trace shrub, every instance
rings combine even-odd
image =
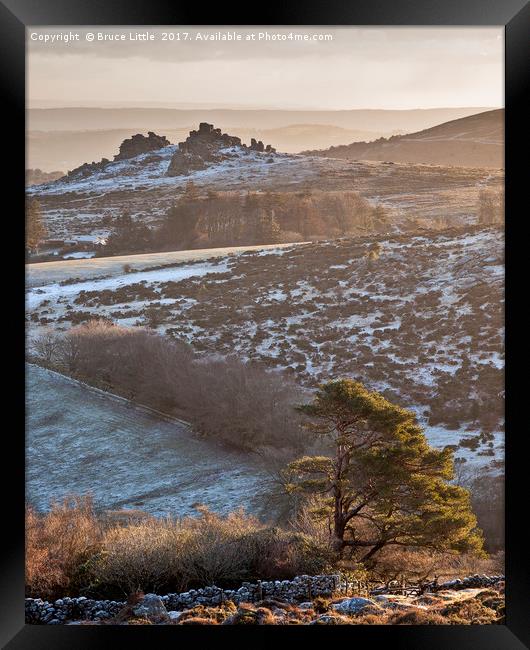
[[[351,622],[357,625],[384,625],[388,624],[388,614],[384,613],[385,614],[368,614],[354,617]]]
[[[187,618],[181,621],[179,620],[177,624],[182,625],[218,625],[217,621],[210,618],[193,617],[191,618]]]
[[[262,607],[255,607],[249,604],[241,604],[234,615],[226,619],[223,624],[240,625],[273,625],[276,621],[274,616],[268,608]]]
[[[496,611],[486,606],[477,597],[465,600],[451,603],[441,610],[441,614],[446,617],[451,624],[492,624],[498,622],[498,616]]]
[[[250,579],[288,579],[301,574],[317,574],[323,572],[329,565],[329,556],[326,552],[328,547],[323,549],[308,536],[294,532],[288,532],[278,528],[265,528],[246,535],[245,542],[248,546],[248,550],[250,561]]]
[[[54,505],[49,514],[39,514],[28,508],[27,521],[27,596],[54,598],[88,592],[95,597],[129,597],[129,603],[125,609],[122,618],[143,593],[181,592],[189,588],[215,584],[224,587],[235,587],[245,580],[272,579],[288,579],[304,573],[320,573],[324,568],[319,552],[307,537],[296,532],[267,527],[256,519],[238,511],[223,517],[198,506],[198,516],[179,519],[160,519],[136,513],[128,519],[115,513],[96,517],[89,500],[73,499],[65,504]]]
[[[153,625],[153,623],[149,620],[145,618],[132,618],[127,621],[128,626],[129,625]]]
[[[170,590],[181,591],[192,585],[198,587],[206,585],[235,585],[244,580],[293,577],[299,573],[321,568],[308,551],[307,541],[296,534],[267,528],[241,511],[222,517],[199,506],[199,517],[187,517],[178,521],[151,519],[141,523],[111,529],[105,534],[100,552],[93,560],[91,568],[95,583],[100,589],[114,585],[127,594],[137,590],[150,591]]]
[[[95,516],[91,500],[85,497],[70,497],[59,503],[54,503],[48,513],[41,515],[28,506],[26,513],[26,593],[27,597],[56,598],[66,595],[78,595],[79,588],[86,583],[85,569],[87,560],[99,549],[102,540],[103,532],[101,524]]]
[[[252,546],[248,541],[249,534],[260,529],[262,525],[252,517],[248,517],[241,511],[230,514],[226,517],[222,517],[211,512],[206,508],[200,507],[200,516],[196,518],[187,518],[182,522],[189,535],[186,544],[183,550],[184,562],[188,572],[188,580],[198,585],[210,585],[244,580],[249,575],[249,571],[254,559]]]
[[[195,619],[208,620],[215,623],[220,623],[237,611],[236,605],[231,601],[227,601],[216,607],[208,607],[200,605],[192,608],[183,612],[179,618],[179,624],[189,619]]]
[[[169,583],[180,582],[179,591],[185,586],[187,576],[181,552],[185,542],[185,533],[177,528],[171,521],[150,519],[143,523],[109,529],[102,540],[101,552],[92,558],[91,571],[97,585],[114,585],[127,594],[142,590],[155,592]]]
[[[37,336],[33,342],[33,348],[36,354],[47,363],[52,362],[56,356],[59,349],[60,338],[54,331],[46,331],[39,336]]]
[[[313,602],[313,608],[316,613],[321,614],[327,612],[330,608],[331,604],[330,600],[322,597],[316,597]]]

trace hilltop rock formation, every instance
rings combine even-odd
[[[134,135],[130,138],[126,139],[121,143],[118,154],[113,157],[115,161],[127,159],[135,157],[141,154],[160,149],[171,144],[165,136],[160,136],[149,130],[147,137],[141,134]]]
[[[210,124],[201,122],[198,130],[192,130],[186,140],[178,144],[178,149],[171,158],[166,174],[170,176],[186,175],[195,170],[205,169],[208,165],[224,160],[240,153],[256,152],[270,155],[275,153],[276,149],[252,137],[250,147],[242,143],[241,138],[227,134]],[[125,161],[150,152],[156,152],[170,145],[170,141],[165,137],[149,131],[147,136],[136,134],[122,142],[119,148],[119,153],[114,156],[113,162]],[[67,177],[71,180],[84,178],[107,167],[111,161],[104,157],[100,162],[86,163],[68,172]],[[145,165],[156,160],[161,160],[160,155],[155,154],[141,159],[141,164]],[[234,148],[239,151],[226,151]]]
[[[160,136],[149,130],[147,137],[141,134],[137,134],[124,140],[119,147],[119,153],[114,156],[114,161],[118,161],[127,160],[148,152],[158,150],[171,144],[169,140],[164,136]],[[83,178],[103,169],[112,161],[106,158],[102,158],[100,162],[85,163],[67,173],[69,179],[76,178],[74,179]],[[148,160],[143,162],[150,162]]]
[[[201,122],[198,130],[192,130],[186,140],[178,143],[179,148],[172,158],[167,171],[167,176],[187,175],[190,171],[204,169],[211,163],[220,161],[228,157],[222,150],[232,147],[260,152],[275,153],[275,149],[269,145],[265,147],[263,143],[252,138],[250,147],[242,143],[240,138],[222,132],[220,128],[216,128],[211,124]]]
[[[274,148],[269,144],[265,146],[261,140],[256,142],[255,138],[251,138],[251,142],[250,149],[255,151],[269,153],[275,153],[276,149]]]
[[[67,172],[67,178],[77,178],[81,177],[83,178],[92,174],[104,168],[108,163],[109,165],[110,160],[106,158],[102,158],[100,162],[85,163],[76,168]]]

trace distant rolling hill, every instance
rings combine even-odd
[[[28,167],[41,169],[48,172],[58,169],[69,170],[85,162],[113,156],[122,140],[136,133],[152,130],[167,137],[175,143],[186,137],[189,131],[202,121],[209,122],[248,141],[253,137],[269,142],[280,151],[294,153],[306,149],[320,149],[355,141],[370,141],[395,134],[410,133],[452,120],[489,110],[481,107],[470,107],[400,110],[387,110],[381,109],[327,110],[191,109],[187,110],[162,108],[27,108]]]
[[[438,165],[449,165],[465,167],[481,167],[502,168],[504,164],[504,109],[498,109],[450,121],[415,133],[376,140],[372,142],[355,142],[351,144],[334,147],[324,150],[305,152],[324,157],[407,163],[420,163]]]
[[[202,121],[210,122],[225,130],[238,128],[259,129],[273,129],[290,125],[328,125],[355,130],[386,133],[411,132],[430,127],[440,123],[490,110],[486,107],[469,107],[395,110],[385,109],[324,110],[194,109],[187,110],[160,108],[99,108],[79,107],[75,108],[28,108],[27,113],[27,131],[74,131],[142,128],[154,130],[186,128]]]
[[[369,141],[384,136],[389,136],[397,132],[392,130],[382,131],[370,131],[340,127],[329,124],[292,124],[286,126],[268,129],[238,129],[243,137],[250,141],[250,136],[273,144],[279,151],[295,153],[308,148],[324,148],[350,141],[363,139]]]

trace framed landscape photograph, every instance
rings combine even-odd
[[[524,146],[523,94],[528,88],[529,7],[526,2],[372,3],[290,6],[253,15],[218,8],[210,13],[153,2],[130,5],[2,0],[3,85],[12,142],[7,191],[15,197],[13,253],[24,258],[24,286],[9,282],[24,319],[11,389],[20,417],[18,467],[8,454],[13,480],[7,505],[11,548],[4,556],[2,648],[105,648],[125,634],[128,643],[216,641],[264,625],[267,634],[391,643],[396,648],[529,648],[528,583],[523,472],[525,430],[514,427],[525,385],[506,381],[505,351],[526,349],[505,341],[525,319],[509,317],[510,278],[524,275],[519,206],[527,165],[513,162]]]

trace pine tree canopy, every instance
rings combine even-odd
[[[370,391],[359,382],[343,379],[320,385],[312,403],[296,407],[309,418],[308,427],[326,439],[332,446],[331,456],[303,457],[288,465],[288,490],[319,495],[326,504],[334,534],[336,548],[340,551],[348,547],[357,552],[359,561],[368,561],[386,545],[394,545],[482,553],[482,536],[471,508],[468,491],[449,482],[453,477],[453,457],[450,448],[438,450],[430,447],[413,412],[391,403],[379,393]]]

